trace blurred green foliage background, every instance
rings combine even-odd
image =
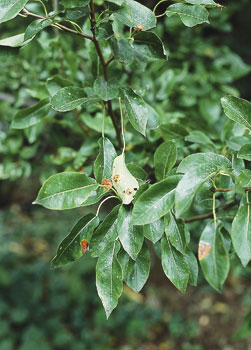
[[[107,322],[95,286],[94,261],[86,255],[78,262],[58,270],[49,271],[49,261],[54,254],[57,245],[73,225],[73,219],[80,211],[71,211],[64,214],[31,207],[41,182],[51,174],[67,169],[78,170],[83,166],[86,173],[91,172],[91,167],[85,164],[87,158],[91,162],[96,150],[100,120],[98,115],[88,123],[86,115],[84,119],[91,129],[91,136],[81,129],[81,124],[68,112],[63,119],[50,117],[46,121],[24,131],[10,129],[10,123],[15,111],[32,103],[34,99],[43,97],[62,83],[62,76],[79,84],[84,78],[88,80],[88,73],[85,61],[89,59],[89,52],[82,44],[82,39],[56,35],[52,30],[41,32],[35,44],[26,46],[20,50],[0,47],[0,265],[0,350],[104,350],[108,349],[129,350],[244,350],[251,349],[250,333],[251,329],[251,266],[244,270],[238,260],[232,262],[232,269],[222,294],[218,294],[209,287],[201,275],[198,288],[189,288],[185,295],[181,295],[168,281],[161,270],[158,258],[153,255],[150,279],[139,296],[126,287],[119,306]],[[169,54],[169,60],[165,66],[155,63],[148,67],[146,75],[144,65],[138,66],[136,73],[118,71],[119,80],[129,76],[135,85],[154,106],[163,117],[163,110],[167,110],[166,117],[173,122],[183,120],[185,113],[191,113],[190,128],[193,123],[217,139],[215,126],[221,123],[219,101],[224,94],[239,92],[241,97],[250,99],[250,75],[251,53],[250,40],[251,24],[250,19],[251,5],[249,0],[221,1],[226,7],[223,11],[211,10],[211,24],[191,29],[184,27],[177,18],[162,19],[157,31],[165,40]],[[20,33],[27,25],[29,20],[20,17],[1,26],[0,39]],[[128,157],[137,162],[137,151],[142,167],[149,163],[148,148],[143,158],[140,139],[130,136],[129,128],[127,141],[134,146],[134,153],[128,152]],[[237,133],[228,145],[233,149],[243,142]],[[184,132],[182,128],[175,132],[175,140],[183,146]],[[203,145],[204,149],[210,150],[211,145]],[[148,0],[147,5],[152,8],[152,2]],[[188,127],[186,118],[183,125]],[[63,54],[64,67],[61,60]]]

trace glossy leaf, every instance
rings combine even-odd
[[[177,150],[175,142],[171,141],[165,141],[167,142],[162,143],[157,149],[154,155],[154,160],[155,174],[157,179],[160,180],[164,179],[167,176],[168,172],[172,169],[176,162],[177,156]]]
[[[238,182],[240,186],[245,187],[250,187],[251,185],[251,170],[246,169],[242,171],[241,172],[238,177]]]
[[[251,130],[251,103],[243,99],[235,97],[236,96],[226,96],[221,99],[221,103],[225,113],[227,117],[236,122],[242,125],[243,125],[250,130]]]
[[[150,256],[148,248],[146,244],[144,243],[141,250],[138,255],[133,267],[132,268],[130,273],[125,281],[128,286],[136,292],[138,292],[142,289],[146,282],[148,278],[150,270]]]
[[[209,23],[208,20],[208,11],[203,7],[199,5],[190,5],[184,4],[178,3],[180,4],[174,4],[168,7],[166,12],[167,16],[178,15],[185,26],[192,27],[202,23]]]
[[[131,89],[125,89],[124,92],[125,101],[125,105],[129,120],[133,127],[138,131],[145,136],[146,126],[150,129],[154,129],[158,127],[159,123],[159,115],[150,105],[145,102],[143,98],[138,95]]]
[[[112,99],[118,97],[119,90],[119,86],[116,80],[114,79],[107,81],[101,76],[102,77],[99,77],[95,80],[93,88],[94,88],[94,91],[102,100],[107,101]]]
[[[126,206],[122,205],[119,210],[118,216],[117,227],[117,231],[122,245],[124,249],[129,255],[133,260],[136,260],[138,254],[141,249],[143,242],[144,237],[143,234],[143,227],[137,226],[132,226],[132,209]]]
[[[28,0],[1,0],[0,5],[0,23],[5,22],[17,16],[19,12],[23,9]]]
[[[154,13],[148,8],[134,0],[124,0],[124,3],[120,9],[113,13],[113,17],[120,21],[121,22],[125,25],[129,27],[135,27],[139,25],[143,26],[143,30],[148,30],[155,27],[156,25],[156,19]]]
[[[57,254],[56,255],[51,262],[51,268],[58,267],[76,260],[80,258],[83,254],[83,252],[80,244],[83,239],[89,243],[91,239],[92,234],[95,228],[99,223],[99,218],[92,214],[87,214],[78,221],[71,230],[69,234],[60,244],[57,250]]]
[[[215,175],[221,170],[231,170],[231,162],[226,158],[222,156],[212,153],[206,153],[202,154],[194,154],[184,159],[180,164],[177,170],[179,172],[185,172],[185,174],[182,178],[177,187],[175,196],[175,200],[176,216],[181,216],[185,211],[189,209],[195,195],[202,184]]]
[[[100,138],[98,142],[99,146],[99,153],[94,164],[94,174],[96,179],[98,183],[102,184],[103,179],[106,179],[111,180],[112,178],[112,167],[114,160],[117,155],[115,149],[113,145],[108,138],[104,137],[105,138]]]
[[[103,221],[94,232],[92,238],[90,248],[90,252],[93,257],[98,257],[101,252],[107,247],[107,245],[115,240],[118,234],[117,233],[117,221],[118,213],[120,206],[121,205],[117,205],[117,206],[113,208],[111,212],[107,215]]]
[[[140,196],[136,202],[133,209],[132,217],[134,225],[144,225],[152,223],[160,218],[166,214],[173,207],[175,195],[175,189],[178,182],[181,176],[171,176],[166,179],[153,185],[142,194]]]
[[[161,238],[164,233],[164,223],[163,219],[159,219],[149,224],[146,225],[145,224],[143,229],[144,235],[147,239],[151,240],[154,244],[161,239]]]
[[[88,177],[84,174],[77,173],[73,172],[64,172],[53,175],[48,179],[45,182],[39,192],[38,196],[33,204],[39,204],[45,207],[45,208],[58,210],[71,209],[76,207],[80,207],[90,195],[92,191],[96,190],[97,186],[96,181]]]
[[[128,165],[127,163],[127,167],[131,174],[137,179],[139,179],[145,181],[147,176],[147,174],[144,169],[139,166],[136,164],[129,163]]]
[[[251,196],[249,196],[249,202],[248,200],[248,196],[246,193],[246,199],[244,195],[241,203],[237,213],[233,221],[231,235],[234,248],[241,261],[245,267],[251,259],[251,201]]]
[[[194,130],[196,131],[191,131],[188,136],[185,137],[185,140],[190,142],[202,144],[208,144],[213,145],[213,143],[207,135],[202,132],[198,130]]]
[[[71,86],[60,89],[52,98],[51,101],[51,105],[53,109],[57,111],[62,112],[70,111],[83,104],[88,102],[89,100],[84,89],[79,87],[74,86]]]
[[[96,282],[98,294],[101,300],[104,307],[106,314],[107,319],[115,307],[117,306],[119,297],[121,296],[123,290],[122,275],[122,270],[120,265],[117,259],[117,255],[120,248],[120,245],[118,241],[112,242],[103,250],[98,259],[96,267]]]
[[[238,153],[238,158],[243,159],[250,161],[251,161],[251,143],[247,143],[249,144],[244,144],[241,148]]]
[[[31,126],[36,124],[40,122],[46,117],[47,117],[50,110],[50,108],[49,99],[44,99],[35,105],[31,107],[26,108],[17,112],[13,119],[11,124],[11,128],[16,129],[23,129]]]
[[[32,38],[42,30],[47,27],[53,24],[56,21],[40,19],[37,19],[35,20],[29,24],[25,31],[24,40],[28,40],[28,39]]]
[[[206,226],[202,233],[199,244],[199,258],[201,267],[204,274],[207,280],[212,287],[219,291],[221,291],[223,285],[226,278],[228,274],[230,264],[229,261],[229,257],[226,249],[224,243],[222,236],[220,232],[219,227],[215,230],[213,221],[210,221]]]
[[[183,293],[185,292],[189,278],[190,270],[185,257],[173,247],[171,245],[168,239],[163,235],[161,242],[161,259],[162,265],[164,272],[169,279],[175,286],[177,288]]]
[[[183,254],[185,253],[186,247],[185,226],[185,225],[184,221],[180,219],[176,219],[172,213],[171,214],[171,211],[166,214],[164,218],[165,230],[166,235],[168,239],[172,245],[174,247],[180,252]]]
[[[161,40],[155,33],[151,32],[138,32],[134,37],[134,41],[133,45],[135,54],[140,60],[141,57],[155,61],[154,60],[166,59],[166,53],[163,44]]]

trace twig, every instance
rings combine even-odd
[[[201,220],[205,220],[205,219],[213,217],[214,215],[213,210],[212,212],[205,214],[196,216],[189,218],[184,219],[184,222],[187,223],[188,223]],[[232,202],[226,205],[216,209],[216,211],[221,210],[226,210],[237,205],[237,202],[235,201]]]
[[[96,29],[95,31],[96,22],[95,15],[94,0],[90,0],[90,16],[91,30],[93,35],[93,39],[92,40],[94,44],[101,63],[103,71],[104,78],[107,82],[108,80],[108,72],[107,67],[111,59],[105,61],[100,45],[97,39],[96,38]],[[112,120],[113,125],[115,129],[116,134],[119,146],[120,147],[122,147],[121,135],[120,134],[120,129],[117,122],[116,117],[113,111],[112,105],[112,101],[110,100],[108,101],[107,102],[107,111]]]
[[[213,187],[209,190],[213,193],[218,192],[227,192],[235,190],[233,189],[229,189],[219,188]],[[251,187],[247,187],[242,189],[246,192],[251,191]]]
[[[93,37],[78,31],[74,30],[63,25],[58,23],[53,23],[52,26],[65,31],[81,36],[92,41],[93,41]],[[25,9],[23,9],[23,13],[28,16],[31,16],[42,19],[52,21],[51,19],[43,16],[38,15],[29,11]]]

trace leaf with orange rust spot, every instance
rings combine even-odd
[[[89,250],[89,245],[87,241],[88,240],[82,240],[80,243],[80,245],[82,249],[83,254],[87,251]]]
[[[198,252],[198,256],[199,260],[201,260],[207,257],[211,249],[211,245],[209,243],[202,241],[199,244]]]
[[[109,191],[112,187],[112,181],[105,178],[104,178],[102,182],[102,184],[107,191]]]

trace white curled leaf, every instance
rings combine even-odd
[[[113,185],[118,194],[122,200],[123,205],[124,204],[130,204],[134,198],[135,194],[139,187],[138,181],[136,179],[129,171],[126,166],[124,157],[124,153],[121,154],[121,155],[115,158],[113,163],[112,180]]]

